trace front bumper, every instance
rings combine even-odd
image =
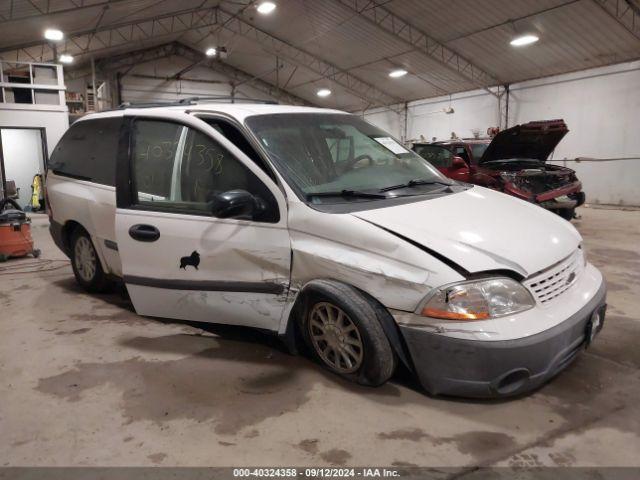
[[[400,329],[410,352],[417,375],[423,387],[432,394],[439,394],[483,398],[505,397],[520,394],[537,388],[567,367],[583,347],[591,341],[591,323],[594,312],[599,312],[601,317],[594,334],[602,328],[606,306],[606,287],[603,281],[597,292],[586,305],[562,323],[540,333],[519,339],[498,341],[488,341],[453,338],[417,327],[402,325]]]

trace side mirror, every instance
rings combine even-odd
[[[232,218],[249,220],[253,219],[256,214],[262,212],[265,208],[264,202],[247,191],[243,190],[231,190],[214,196],[212,203],[211,210],[214,215],[219,218]]]
[[[467,165],[463,158],[462,158],[458,156],[454,156],[452,159],[452,168],[457,169],[462,169],[467,168]]]

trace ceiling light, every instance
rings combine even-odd
[[[207,56],[215,56],[217,52],[216,48],[211,48],[207,49],[205,53],[206,53]]]
[[[391,70],[393,71],[389,72],[389,76],[393,78],[398,78],[404,76],[408,73],[407,70],[400,68],[399,69]]]
[[[55,29],[49,29],[45,30],[44,35],[45,39],[52,41],[58,41],[62,40],[64,36],[62,31]]]
[[[331,90],[326,88],[322,88],[317,91],[317,96],[322,97],[326,97],[332,94]]]
[[[68,54],[61,54],[59,57],[59,61],[62,63],[68,64],[73,62],[74,61],[74,57]]]
[[[272,13],[276,8],[276,4],[273,2],[269,1],[265,1],[260,3],[257,7],[257,11],[262,14],[264,15]]]
[[[524,34],[516,37],[511,40],[510,44],[517,47],[519,46],[523,46],[535,43],[539,40],[538,36],[534,34]]]

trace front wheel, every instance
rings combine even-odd
[[[320,288],[310,292],[302,328],[304,339],[318,361],[331,371],[351,381],[365,385],[375,386],[383,384],[393,375],[396,363],[395,356],[378,317],[377,309],[370,299],[354,288],[337,282],[323,281],[317,284]]]
[[[575,216],[575,209],[573,208],[564,208],[558,210],[558,214],[563,218],[568,221],[572,220]]]
[[[107,291],[110,286],[110,282],[103,270],[95,248],[88,233],[83,228],[77,228],[73,233],[71,241],[71,261],[74,274],[77,282],[87,291],[91,293],[99,293]]]

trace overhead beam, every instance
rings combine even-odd
[[[450,48],[444,45],[423,31],[392,12],[375,0],[335,0],[380,29],[401,40],[414,50],[426,56],[442,65],[452,72],[462,77],[475,85],[486,89],[491,86],[498,85],[502,83],[492,74],[479,67]]]
[[[35,16],[42,17],[56,14],[71,13],[88,9],[109,7],[113,5],[128,0],[106,0],[89,2],[86,0],[57,0],[53,2],[49,0],[32,0],[28,2],[15,0],[6,0],[0,3],[0,24],[30,18]]]
[[[282,102],[287,104],[313,106],[316,105],[266,81],[258,78],[231,65],[218,60],[206,60],[206,56],[200,52],[185,45],[180,43],[175,43],[175,54],[193,61],[202,60],[202,65],[207,67],[224,75],[231,79],[232,84],[242,84],[248,86]]]
[[[199,28],[211,26],[217,24],[217,7],[203,9],[197,8],[158,16],[151,18],[106,25],[82,31],[73,32],[67,35],[62,43],[57,44],[57,51],[75,55],[97,52],[115,47],[128,45],[148,40],[186,32]],[[17,61],[48,61],[54,59],[54,54],[51,44],[45,41],[39,40],[26,43],[4,47],[0,48],[0,56],[6,60]]]
[[[253,26],[237,16],[218,7],[200,9],[192,9],[146,19],[123,22],[116,25],[104,25],[100,27],[68,34],[62,45],[58,45],[58,51],[78,55],[89,53],[96,53],[116,47],[162,37],[210,27],[216,25],[234,33],[253,40],[263,47],[266,51],[293,65],[306,68],[323,78],[329,79],[363,101],[370,107],[400,105],[403,100],[385,92],[339,67]],[[0,56],[6,60],[25,61],[48,61],[55,57],[50,44],[40,40],[32,42],[0,48]]]
[[[218,8],[218,19],[225,29],[254,41],[270,53],[291,64],[303,67],[317,74],[322,78],[328,79],[339,85],[371,106],[390,106],[401,104],[403,100],[387,93],[375,86],[362,80],[344,69],[340,68],[333,64],[272,35],[253,26],[221,8]],[[397,107],[400,112],[401,107]]]
[[[175,48],[173,42],[165,44],[129,52],[115,56],[100,59],[96,62],[98,70],[102,72],[128,71],[131,68],[137,65],[170,57],[175,54]],[[65,79],[71,80],[87,76],[90,72],[86,64],[72,69],[65,69]]]
[[[177,42],[173,42],[162,45],[102,59],[97,62],[97,68],[101,73],[127,72],[133,67],[147,62],[154,61],[172,56],[179,56],[188,60],[193,64],[197,62],[200,66],[213,70],[226,76],[233,85],[244,84],[272,98],[288,104],[313,106],[314,104],[303,99],[281,88],[275,86],[266,81],[256,78],[248,73],[217,60],[209,59],[203,53]],[[65,78],[70,79],[80,78],[91,74],[90,68],[84,66],[79,68],[65,72]],[[171,80],[171,76],[166,79]]]
[[[634,4],[632,0],[592,0],[598,5],[632,34],[637,38],[640,39],[640,7]]]

